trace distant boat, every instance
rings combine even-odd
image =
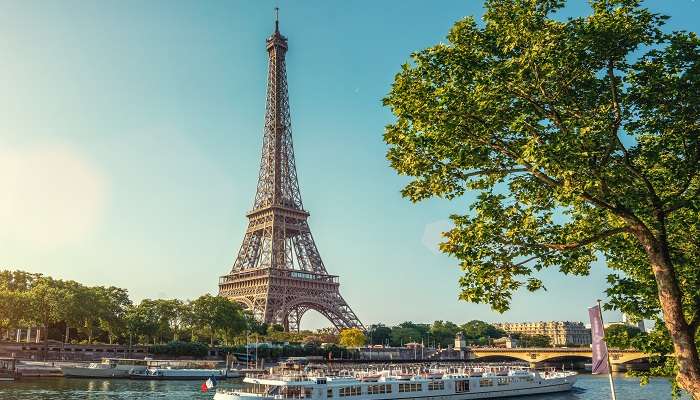
[[[61,371],[65,377],[90,378],[128,378],[130,373],[135,372],[143,371],[147,370],[149,359],[125,359],[103,358],[101,363],[91,363],[87,365],[77,366],[62,366]]]
[[[16,359],[12,358],[0,358],[0,381],[14,381],[17,375],[16,368]]]

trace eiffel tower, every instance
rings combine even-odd
[[[364,330],[363,325],[340,294],[338,276],[328,274],[314,241],[307,220],[310,214],[303,208],[296,171],[293,147],[286,75],[285,56],[288,48],[287,39],[279,32],[279,18],[275,19],[275,31],[266,41],[269,58],[266,111],[260,172],[253,208],[247,215],[249,224],[237,257],[230,273],[219,279],[219,294],[244,305],[260,321],[270,324],[281,324],[287,330],[299,330],[301,319],[305,312],[312,309],[322,314],[338,329],[357,327]]]

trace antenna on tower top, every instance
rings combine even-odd
[[[279,32],[279,7],[275,7],[275,27],[275,31],[278,32]]]

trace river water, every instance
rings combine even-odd
[[[49,379],[29,379],[12,382],[0,382],[0,400],[131,400],[154,399],[211,399],[214,392],[200,393],[201,382],[193,381],[149,381],[51,378]],[[606,400],[610,398],[607,376],[580,375],[574,389],[568,393],[524,397],[528,400]],[[653,379],[648,385],[640,387],[638,379],[616,376],[617,398],[621,400],[659,400],[670,399],[670,384],[665,379]],[[233,387],[241,385],[240,380],[219,382],[219,387]]]

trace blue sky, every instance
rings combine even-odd
[[[266,63],[265,39],[273,29],[273,7],[281,6],[281,31],[289,38],[288,75],[297,166],[304,203],[319,250],[330,273],[341,275],[341,291],[364,323],[426,322],[443,319],[456,321],[587,320],[586,308],[603,294],[605,267],[597,264],[588,278],[564,277],[554,270],[543,275],[548,292],[517,294],[511,311],[499,316],[486,306],[457,302],[459,269],[456,261],[435,251],[440,231],[447,228],[447,215],[465,211],[469,197],[452,203],[435,199],[415,205],[400,197],[399,191],[406,180],[389,168],[382,139],[383,127],[393,119],[381,102],[401,64],[415,51],[442,41],[453,23],[466,15],[482,15],[480,1],[174,1],[16,1],[0,0],[0,226],[0,267],[23,269],[97,285],[113,285],[127,288],[135,299],[150,297],[192,298],[217,290],[217,277],[228,272],[240,245],[256,185],[264,115]],[[648,1],[649,8],[672,16],[668,28],[698,31],[698,4],[692,0]],[[318,315],[308,314],[301,326],[313,328],[328,324]],[[586,2],[576,1],[565,12],[573,16],[586,12]]]

